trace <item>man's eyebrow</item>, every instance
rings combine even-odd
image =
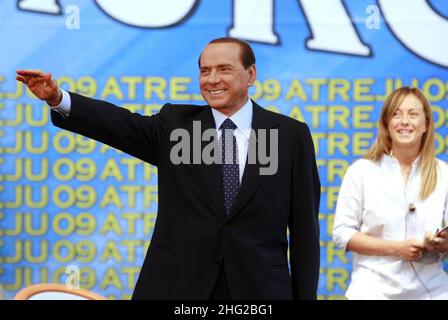
[[[231,64],[220,64],[216,67],[220,68],[219,67],[223,68],[221,67],[228,67],[233,68],[233,65]]]
[[[220,64],[216,66],[217,68],[228,67],[233,68],[233,65],[231,64]],[[211,66],[202,66],[200,67],[201,71],[203,69],[209,69],[213,67]]]

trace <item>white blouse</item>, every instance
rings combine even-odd
[[[368,235],[389,240],[423,239],[426,231],[436,232],[448,219],[448,165],[438,159],[438,178],[435,190],[425,201],[419,199],[421,175],[417,165],[418,158],[413,163],[407,184],[405,186],[398,159],[385,154],[378,163],[365,159],[358,160],[349,167],[343,180],[338,197],[333,232],[333,241],[340,247],[345,249],[350,238],[357,232],[362,232]],[[350,284],[345,296],[350,299],[448,299],[448,277],[442,268],[441,256],[433,253],[424,254],[420,261],[411,263],[398,257],[388,256],[370,256],[353,253],[353,267]],[[416,210],[409,210],[413,206]]]

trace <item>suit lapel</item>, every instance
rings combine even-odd
[[[235,204],[226,218],[228,220],[239,214],[242,210],[250,201],[261,183],[265,177],[264,175],[260,175],[260,165],[258,159],[255,164],[248,163],[248,159],[247,157],[241,185]],[[249,142],[249,146],[248,150],[254,149],[258,153],[258,139],[253,134],[255,130],[256,136],[259,129],[264,129],[268,130],[278,126],[278,124],[269,113],[253,101],[253,106],[252,133]],[[267,135],[269,136],[269,131],[267,131]]]
[[[198,169],[200,175],[204,183],[209,196],[210,197],[215,208],[214,213],[220,221],[226,217],[224,206],[224,199],[222,187],[222,175],[220,166],[216,164],[207,165],[201,160],[201,164],[193,166]],[[193,137],[193,121],[199,121],[201,125],[201,138],[204,131],[208,129],[216,129],[215,123],[210,106],[204,106],[204,109],[196,115],[189,119],[188,130]],[[209,142],[205,141],[201,143],[201,151]]]
[[[212,201],[215,210],[213,212],[219,220],[228,220],[239,214],[250,201],[265,177],[264,175],[260,175],[260,165],[257,159],[256,164],[248,163],[248,159],[246,156],[246,162],[241,185],[236,201],[228,216],[225,214],[224,203],[224,197],[222,187],[222,175],[220,165],[212,164],[210,165],[204,164],[202,160],[200,165],[195,165],[198,170],[207,190],[208,194]],[[252,129],[257,133],[259,129],[264,129],[268,130],[276,127],[278,124],[269,113],[253,101],[253,110]],[[204,131],[208,129],[216,129],[215,123],[210,106],[205,106],[203,110],[196,115],[190,118],[186,128],[193,137],[193,121],[200,121],[201,125],[201,136]],[[252,148],[258,152],[258,142],[252,133],[249,143],[249,150]],[[209,142],[206,141],[202,143],[201,151]]]

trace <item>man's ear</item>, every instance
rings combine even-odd
[[[254,64],[247,69],[249,77],[248,78],[248,85],[249,87],[253,85],[256,79],[256,65]]]

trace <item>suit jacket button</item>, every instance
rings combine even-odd
[[[215,262],[213,264],[214,267],[218,267],[219,265],[219,263]]]

